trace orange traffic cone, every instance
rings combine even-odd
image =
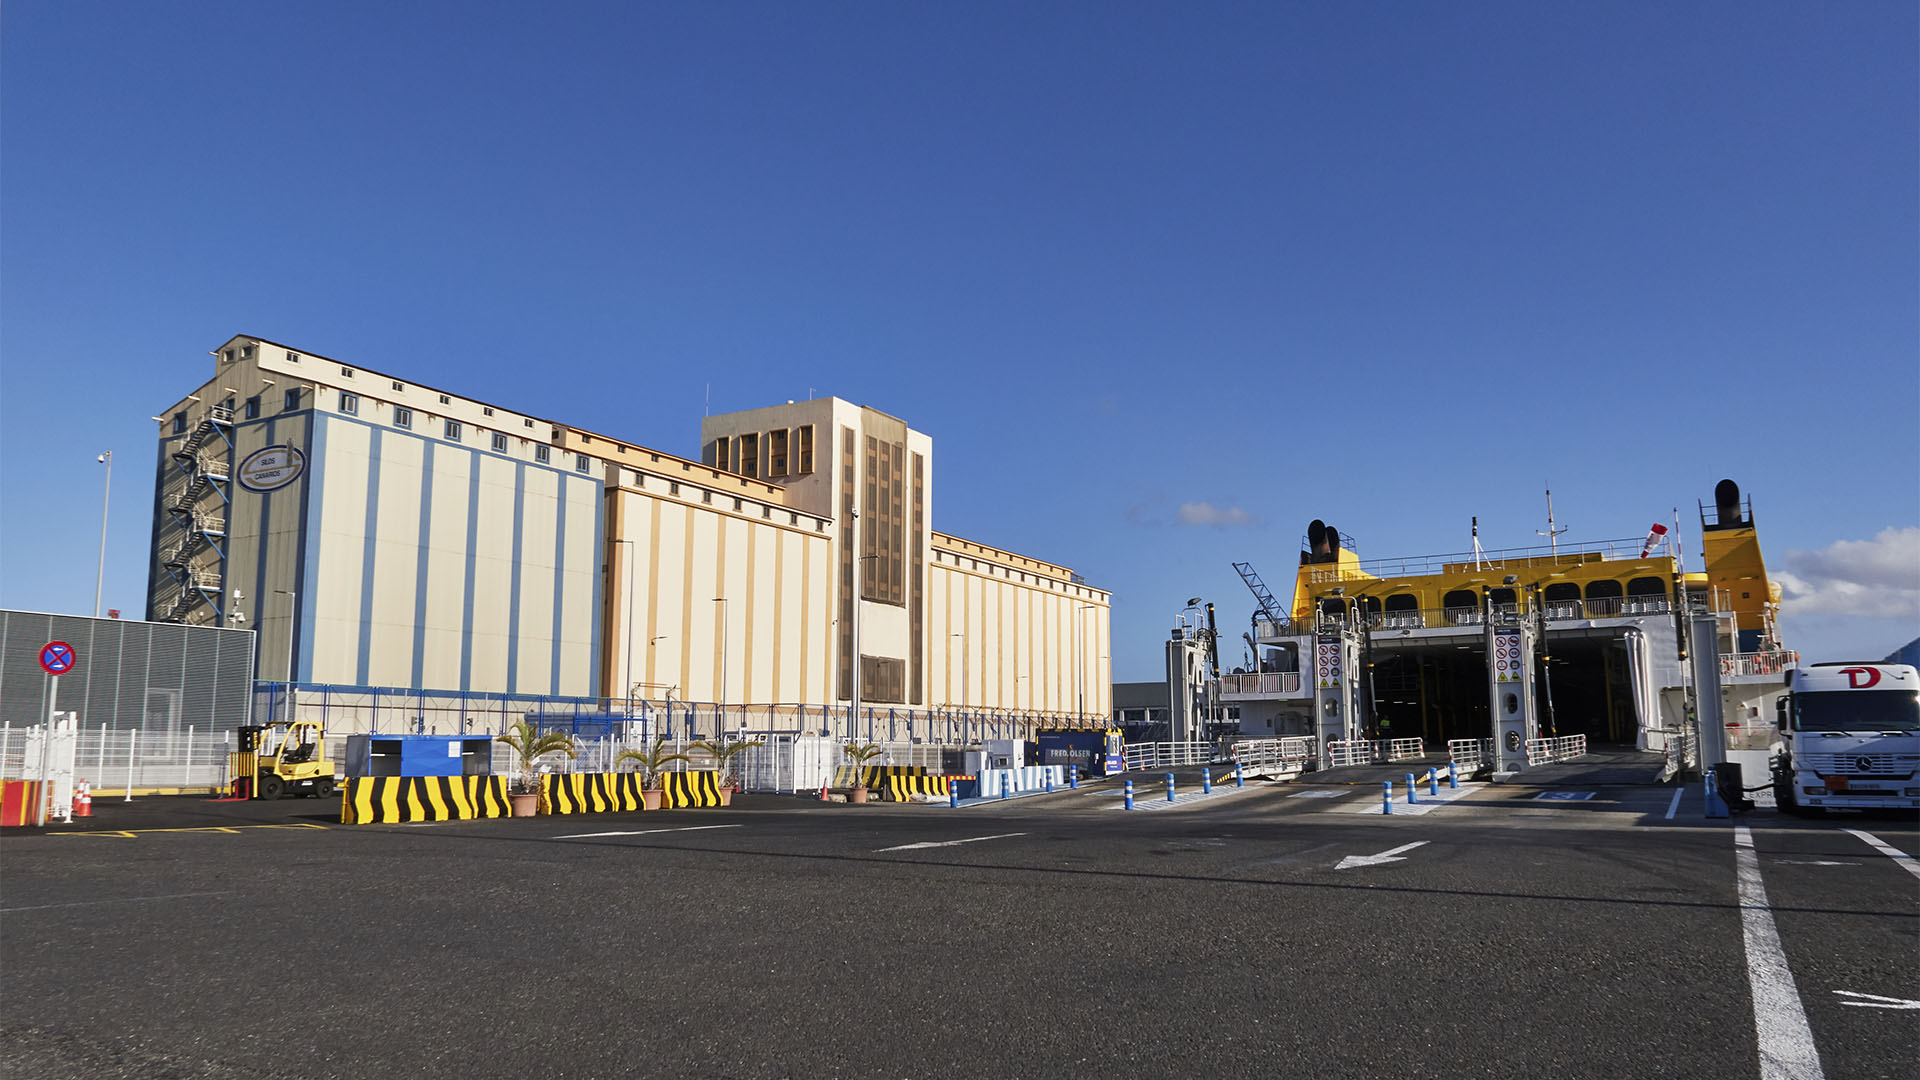
[[[90,817],[92,801],[88,784],[85,780],[80,780],[73,799],[72,816],[78,818]]]
[[[824,781],[819,796],[819,801],[829,801],[829,785]]]

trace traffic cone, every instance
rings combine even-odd
[[[824,781],[819,796],[819,800],[824,802],[829,801],[829,785]]]
[[[89,786],[85,780],[80,780],[73,798],[72,816],[78,818],[90,817],[92,803]]]

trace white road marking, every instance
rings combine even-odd
[[[584,834],[576,834],[554,837],[552,839],[570,839],[637,836],[653,834],[732,828],[742,827],[738,824],[727,824],[670,828],[636,831],[621,831]]]
[[[1867,1000],[1844,1001],[1840,1003],[1845,1006],[1850,1006],[1899,1010],[1920,1010],[1920,1001],[1881,996],[1835,989],[1834,994]]]
[[[1025,835],[1024,831],[1007,834],[999,834],[941,842],[919,842],[874,850],[882,852],[921,849],[952,846],[988,840],[1015,837]]]
[[[1678,808],[1685,789],[1684,788],[1675,791],[1668,810],[1665,815],[1665,820],[1673,820],[1676,812]]]
[[[4,908],[0,908],[0,913],[8,914],[18,912],[67,908],[105,904],[137,902],[228,895],[226,891],[167,894],[151,896],[102,899],[64,903]]]
[[[1794,865],[1823,866],[1851,866],[1860,865],[1859,863],[1846,861],[1814,860],[1799,860],[1777,859],[1775,864]]]
[[[1410,851],[1429,842],[1427,841],[1417,841],[1370,856],[1348,856],[1335,866],[1336,870],[1379,865],[1392,862],[1405,861],[1400,853]]]
[[[1328,799],[1345,797],[1350,792],[1319,789],[1310,789],[1293,793],[1287,797],[1292,798],[1317,798]]]
[[[1466,784],[1456,789],[1442,786],[1438,795],[1428,793],[1431,789],[1418,793],[1419,802],[1406,803],[1404,785],[1395,792],[1392,816],[1412,815],[1416,816],[1425,814],[1437,808],[1468,797],[1484,786],[1480,784]],[[1382,815],[1384,811],[1380,800],[1377,796],[1353,801],[1343,805],[1342,812],[1370,815]]]
[[[1844,829],[1844,831],[1855,836],[1893,860],[1915,876],[1920,878],[1920,861],[1881,840],[1873,834],[1858,829]]]
[[[1759,1053],[1761,1080],[1824,1080],[1824,1074],[1797,988],[1785,957],[1764,888],[1749,826],[1735,827],[1737,891],[1741,909],[1744,945]]]

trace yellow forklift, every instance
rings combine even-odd
[[[284,795],[310,795],[320,798],[332,797],[335,789],[335,770],[325,751],[324,734],[320,723],[312,720],[291,720],[238,728],[238,749],[229,765],[236,797],[276,801]],[[269,733],[279,732],[277,741],[269,738]],[[270,743],[271,749],[262,751]]]

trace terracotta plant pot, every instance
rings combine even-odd
[[[865,786],[857,786],[851,789],[849,800],[850,803],[859,804],[864,804],[868,802],[868,793],[869,789]]]
[[[644,810],[657,810],[661,808],[663,796],[663,792],[659,789],[647,789],[642,792]]]
[[[511,816],[517,818],[538,816],[540,796],[536,793],[522,794],[509,794],[509,799],[511,810]]]
[[[723,787],[718,790],[720,806],[725,807],[730,806],[731,800],[734,793],[734,789],[730,787]]]

